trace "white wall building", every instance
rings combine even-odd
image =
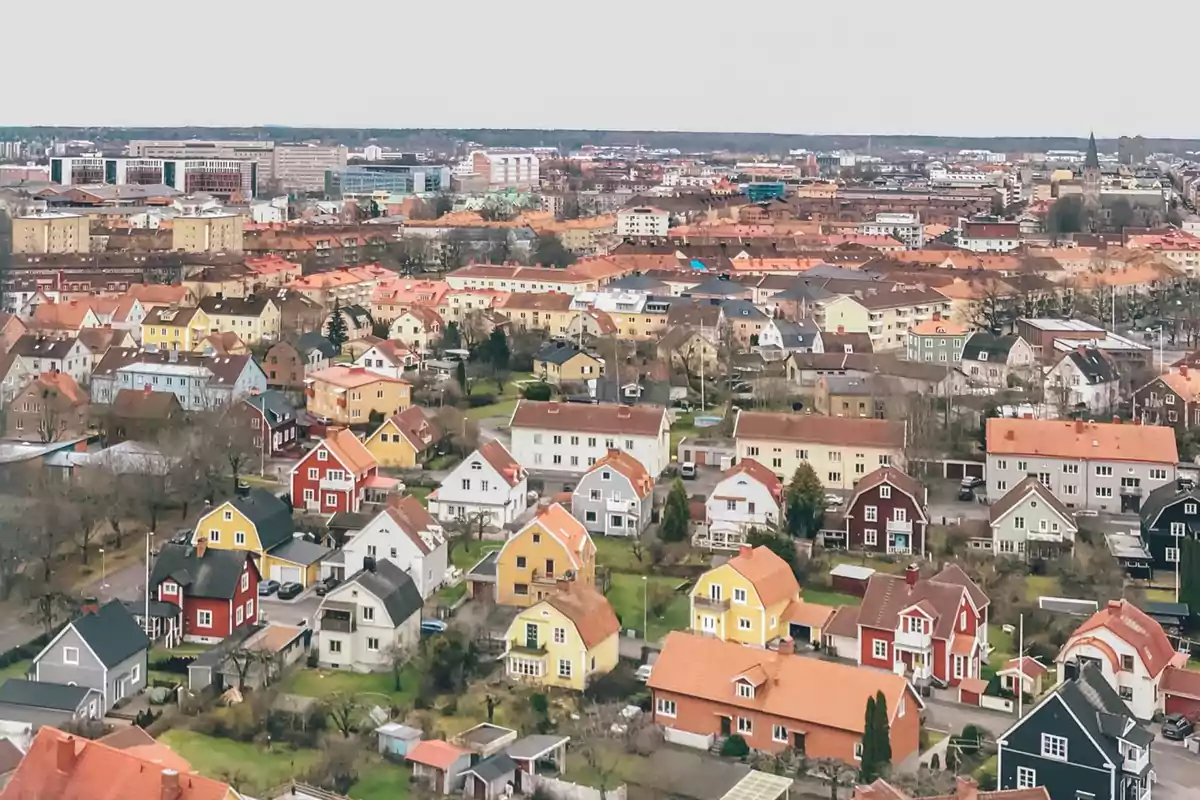
[[[918,214],[881,212],[876,214],[874,220],[861,222],[858,226],[858,234],[863,235],[869,235],[892,236],[905,244],[908,249],[921,249],[924,244],[924,228]]]
[[[363,528],[352,536],[335,556],[322,564],[322,576],[335,575],[340,579],[361,569],[368,559],[391,562],[409,574],[423,598],[427,598],[444,583],[448,564],[448,546],[443,530],[415,498],[408,496],[382,510]]]
[[[413,649],[419,642],[422,599],[411,577],[397,566],[385,560],[377,563],[373,570],[361,570],[328,593],[318,609],[316,648],[320,666],[367,672],[389,668],[393,662],[392,655],[395,649]]]
[[[725,471],[706,501],[706,525],[693,538],[693,545],[718,550],[737,550],[745,541],[745,536],[751,527],[768,528],[780,521],[782,485],[777,476],[757,461],[747,458]]]
[[[517,520],[527,508],[528,484],[526,471],[519,462],[499,441],[493,440],[485,443],[458,465],[428,498],[430,513],[443,522],[466,518],[473,513],[486,513],[489,518],[488,525],[497,528]]]
[[[629,406],[610,404],[583,404],[548,402],[533,402],[522,399],[514,412],[510,425],[513,457],[529,470],[582,474],[614,448],[623,450],[638,460],[652,477],[660,475],[669,463],[669,421],[665,407],[650,405]]]
[[[617,212],[617,235],[624,238],[654,237],[659,238],[667,236],[670,216],[667,211],[653,207],[645,206],[640,206]]]

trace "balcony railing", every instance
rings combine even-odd
[[[728,610],[730,606],[730,599],[718,599],[702,595],[694,598],[694,604],[696,608],[721,611],[723,612]]]
[[[888,520],[886,523],[886,531],[889,533],[911,534],[913,530],[913,525],[912,521]]]
[[[530,646],[528,640],[514,639],[510,641],[508,652],[521,655],[534,656],[545,656],[548,650],[540,643],[534,646]]]
[[[355,485],[353,479],[343,479],[321,478],[319,482],[319,486],[321,490],[339,491],[346,491],[353,490]]]
[[[1028,530],[1025,532],[1027,540],[1035,541],[1054,542],[1062,541],[1062,536],[1061,532],[1055,532],[1036,530]]]
[[[897,630],[894,639],[895,646],[906,649],[925,651],[931,649],[931,634],[927,633],[913,632],[906,632],[902,630]]]
[[[606,502],[606,510],[615,513],[636,513],[637,509],[637,501],[633,500],[615,499],[608,499]]]
[[[532,582],[542,584],[553,584],[560,580],[566,579],[565,573],[548,573],[544,570],[536,569],[532,573]]]
[[[356,628],[356,621],[353,617],[345,616],[335,616],[327,613],[321,617],[320,624],[320,630],[326,630],[334,632],[349,633],[355,632]]]
[[[1125,771],[1140,775],[1149,762],[1149,748],[1137,748],[1135,756],[1132,747],[1123,760],[1122,769]]]

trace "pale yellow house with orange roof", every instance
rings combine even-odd
[[[559,591],[559,581],[578,582],[594,587],[596,575],[596,548],[583,524],[561,505],[556,503],[544,508],[520,530],[507,540],[498,555],[496,565],[496,602],[503,605],[527,607]]]
[[[690,597],[691,603],[690,626],[693,632],[743,644],[765,647],[771,641],[789,635],[789,626],[786,613],[790,605],[800,600],[800,587],[789,565],[766,546],[742,546],[737,556],[703,574],[693,588]]]
[[[305,377],[307,409],[311,414],[324,417],[335,423],[346,425],[367,424],[373,411],[390,418],[411,406],[411,384],[404,380],[375,373],[363,367],[336,365],[309,374]]]

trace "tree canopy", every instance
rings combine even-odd
[[[671,487],[664,507],[660,529],[660,536],[663,541],[672,542],[683,541],[688,536],[689,506],[687,492],[681,479],[676,478]]]
[[[805,461],[798,466],[785,493],[785,530],[793,536],[813,537],[819,528],[824,516],[824,487],[810,463]]]

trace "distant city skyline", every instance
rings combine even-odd
[[[746,7],[700,0],[685,5],[615,0],[589,7],[530,0],[495,3],[334,5],[298,0],[286,4],[217,0],[195,7],[130,0],[117,13],[100,15],[80,1],[57,4],[52,19],[35,3],[5,9],[7,75],[0,91],[0,125],[388,127],[392,128],[539,128],[868,135],[1037,136],[1182,138],[1200,137],[1200,112],[1180,94],[1180,80],[1192,71],[1187,47],[1116,26],[1109,9],[1081,0],[1014,0],[1001,6],[965,6],[945,0],[820,6],[768,0]],[[1143,0],[1125,22],[1170,19],[1170,30],[1187,31],[1200,21],[1200,7],[1161,0]]]

